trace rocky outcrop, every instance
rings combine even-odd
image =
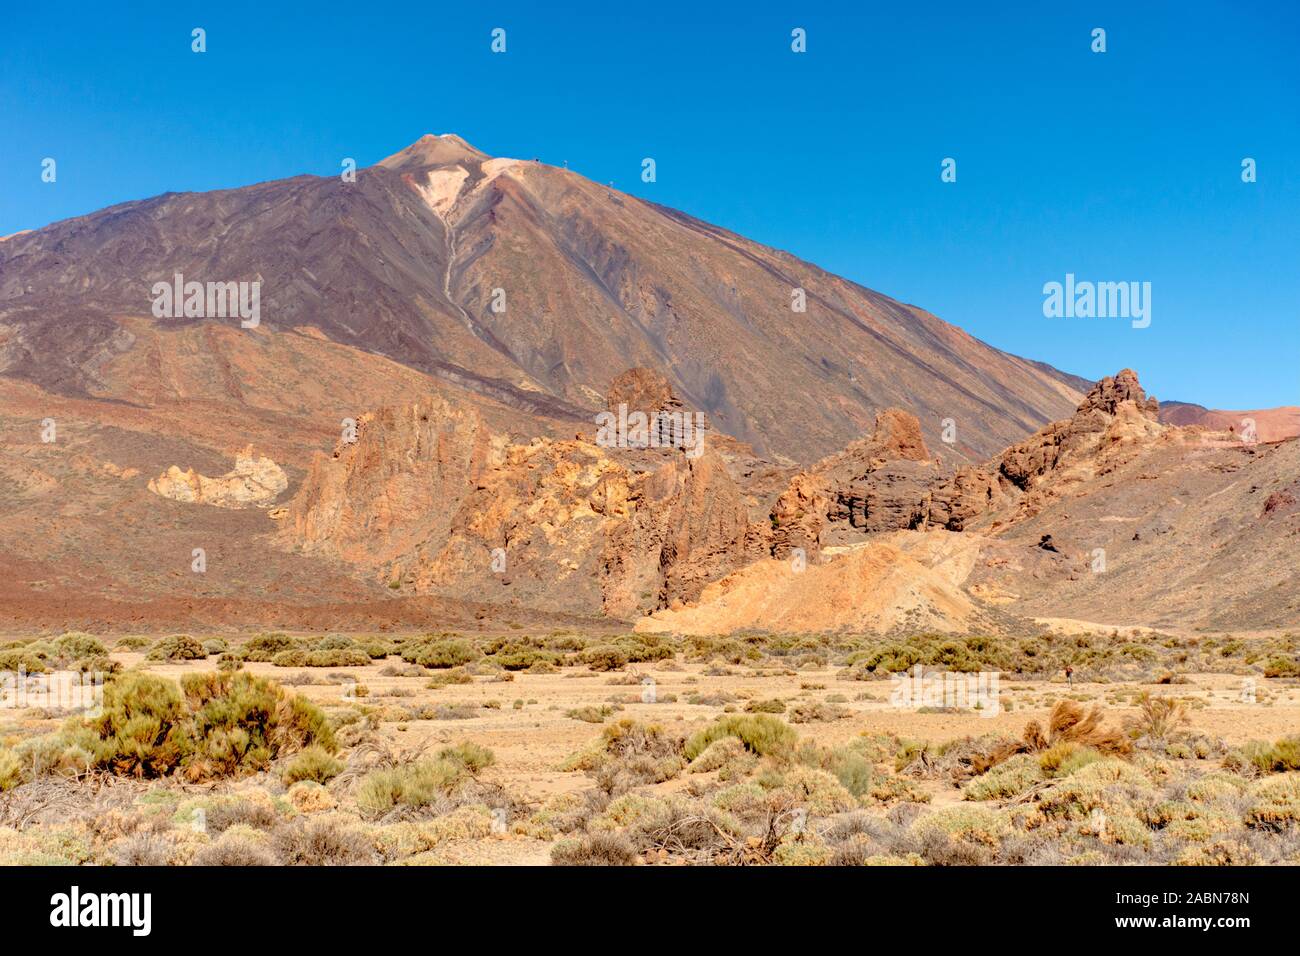
[[[484,423],[478,413],[435,396],[419,403],[360,416],[355,442],[339,442],[332,456],[319,455],[283,523],[283,542],[292,549],[333,554],[362,567],[401,593],[464,597],[549,611],[599,613],[623,620],[655,615],[648,627],[684,628],[695,632],[764,626],[872,628],[918,625],[959,628],[976,621],[964,584],[981,551],[1001,547],[1005,562],[1019,562],[1046,576],[1069,572],[1084,551],[1085,535],[1038,520],[1059,497],[1080,510],[1097,479],[1181,438],[1157,421],[1158,407],[1129,371],[1097,383],[1071,418],[1053,424],[986,465],[954,468],[930,456],[916,418],[900,408],[879,411],[871,434],[808,469],[771,483],[756,501],[756,462],[710,444],[696,457],[676,447],[613,447],[583,438],[513,442]],[[648,411],[682,408],[665,381],[635,368],[615,379],[608,402]],[[1285,516],[1291,507],[1280,493],[1264,505],[1264,514]],[[1146,526],[1130,525],[1127,536],[1143,540]],[[867,599],[869,589],[880,589],[881,602]],[[804,561],[785,560],[802,548]]]
[[[1095,384],[1071,418],[1050,424],[1028,439],[1011,447],[995,460],[994,466],[1001,477],[1020,490],[1029,490],[1050,474],[1060,478],[1070,465],[1098,464],[1101,457],[1112,457],[1126,449],[1155,438],[1166,429],[1159,422],[1159,405],[1155,398],[1147,398],[1133,370],[1125,369],[1113,377],[1106,377]]]
[[[386,408],[356,417],[356,435],[339,438],[330,457],[318,453],[300,490],[291,503],[282,533],[299,551],[327,553],[351,561],[373,566],[383,565],[411,552],[419,543],[448,534],[454,513],[475,488],[482,474],[503,459],[506,439],[491,432],[474,409],[450,403],[435,393],[413,405]]]
[[[806,472],[797,475],[772,509],[772,554],[781,558],[797,547],[812,553],[829,544],[841,544],[864,536],[898,530],[937,528],[961,531],[971,519],[987,510],[1001,495],[997,477],[985,469],[966,467],[952,472],[930,457],[916,417],[901,409],[887,409],[877,414],[872,435],[825,459]]]
[[[625,370],[613,379],[606,392],[606,408],[616,411],[620,405],[649,414],[659,411],[677,411],[682,409],[682,401],[674,394],[671,384],[663,375],[652,369],[638,367]]]
[[[397,590],[476,597],[555,610],[599,612],[625,618],[693,599],[710,580],[766,553],[762,527],[751,524],[745,499],[720,457],[710,449],[693,458],[679,449],[608,449],[582,439],[558,441],[546,437],[516,445],[487,428],[477,415],[435,397],[414,407],[390,409],[359,417],[356,442],[339,442],[332,456],[319,455],[293,504],[281,536],[286,547],[329,553],[367,567]]]
[[[270,458],[256,455],[251,445],[236,454],[234,469],[220,476],[210,477],[197,473],[193,468],[183,471],[173,464],[162,475],[148,481],[148,489],[156,495],[174,500],[231,509],[239,509],[252,507],[267,508],[288,488],[288,480],[283,470]]]

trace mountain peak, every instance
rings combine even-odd
[[[449,165],[467,160],[478,161],[488,158],[487,154],[482,152],[454,133],[426,134],[407,147],[380,161],[377,165],[392,169],[421,168],[433,166]]]

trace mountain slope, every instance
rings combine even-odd
[[[121,321],[133,316],[173,328],[229,319],[151,318],[150,289],[178,272],[195,281],[261,281],[261,331],[299,335],[306,326],[332,341],[392,359],[487,400],[550,419],[589,420],[612,378],[633,365],[663,373],[687,405],[706,412],[715,427],[752,444],[760,453],[811,461],[861,436],[882,406],[903,405],[914,409],[939,451],[961,460],[981,460],[1073,409],[1086,382],[1001,352],[930,315],[689,216],[609,190],[572,172],[531,162],[489,158],[454,136],[428,137],[359,174],[355,183],[309,176],[202,194],[166,194],[53,225],[0,242],[0,372],[63,394],[136,401],[104,374],[139,343]],[[943,418],[956,422],[957,443],[938,443]],[[806,294],[807,312],[791,310],[796,288]]]

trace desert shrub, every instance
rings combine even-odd
[[[190,734],[185,725],[187,716],[179,689],[174,682],[146,673],[127,673],[107,683],[100,715],[87,723],[86,728],[93,734],[87,739],[96,764],[117,774],[144,777],[163,776],[177,768],[190,746]]]
[[[305,666],[314,667],[344,667],[367,666],[372,662],[369,654],[363,650],[356,648],[317,650],[308,652]]]
[[[426,671],[418,665],[405,664],[386,664],[378,672],[380,676],[393,677],[422,677]],[[448,672],[444,671],[434,677],[445,676]]]
[[[337,634],[331,634],[325,636],[316,643],[314,650],[332,650],[349,649],[355,646],[353,640],[345,635]]]
[[[438,758],[460,766],[467,772],[474,776],[495,763],[495,755],[490,749],[471,742],[467,741],[451,747],[444,748],[438,753]]]
[[[54,640],[52,646],[61,663],[64,663],[83,658],[102,657],[107,656],[107,649],[101,641],[92,635],[79,632],[69,632]]]
[[[244,673],[229,674],[214,672],[186,675],[179,690],[174,682],[146,673],[127,673],[107,683],[100,715],[63,731],[63,742],[86,749],[95,764],[118,774],[142,777],[163,776],[179,769],[194,780],[263,769],[273,757],[316,743],[330,751],[336,746],[323,713],[304,698],[286,695],[276,683]]]
[[[416,719],[454,720],[463,720],[472,719],[478,715],[478,705],[471,703],[450,703],[436,705],[431,714],[422,715]]]
[[[923,656],[919,650],[910,646],[894,644],[887,644],[867,651],[855,652],[849,656],[847,663],[858,672],[874,673],[878,672],[895,673],[906,671],[914,665],[923,662]]]
[[[986,773],[969,781],[963,788],[964,800],[981,801],[997,799],[1008,799],[1019,796],[1044,779],[1039,759],[1030,754],[1020,754],[1010,758]]]
[[[109,850],[110,858],[113,864],[119,866],[147,866],[160,867],[179,863],[177,841],[172,835],[148,831],[144,831],[131,834],[113,841]]]
[[[1249,792],[1250,801],[1245,816],[1246,825],[1253,828],[1276,831],[1300,825],[1300,773],[1286,773],[1267,777],[1253,784]]]
[[[1078,820],[1088,816],[1093,810],[1103,809],[1109,814],[1118,807],[1124,807],[1134,795],[1150,795],[1152,787],[1145,775],[1123,760],[1108,758],[1090,764],[1066,777],[1054,782],[1042,792],[1038,807],[1046,817]]]
[[[1157,742],[1167,741],[1173,734],[1188,723],[1188,718],[1185,704],[1170,697],[1156,697],[1144,692],[1138,700],[1138,714],[1128,720],[1125,725],[1132,737]]]
[[[931,794],[923,789],[918,782],[907,777],[884,775],[874,780],[868,794],[871,800],[881,804],[907,803],[912,804],[928,803],[932,800]]]
[[[381,660],[392,654],[396,653],[398,647],[392,642],[377,638],[370,638],[358,642],[358,646],[369,655],[372,659]]]
[[[1247,844],[1237,839],[1220,839],[1203,845],[1194,845],[1181,850],[1174,861],[1174,865],[1183,866],[1251,866],[1261,863],[1258,854]]]
[[[51,668],[47,662],[49,655],[43,656],[38,652],[22,646],[0,650],[0,672],[23,672],[27,674],[40,674],[45,673]]]
[[[565,716],[571,719],[592,723],[602,723],[616,712],[612,705],[587,705],[567,710]]]
[[[789,718],[792,723],[828,722],[846,718],[851,715],[848,709],[832,703],[811,701],[800,703],[791,708]]]
[[[357,648],[315,650],[292,649],[276,654],[272,660],[273,665],[279,667],[339,667],[366,666],[370,664],[372,658],[366,652]]]
[[[715,741],[728,736],[739,738],[749,750],[761,756],[776,755],[791,750],[797,741],[797,735],[794,730],[778,718],[764,714],[749,715],[728,715],[718,719],[714,724],[693,734],[686,742],[685,755],[687,760],[693,760]]]
[[[203,649],[208,656],[224,654],[228,649],[228,644],[223,638],[211,638],[202,642]]]
[[[854,798],[859,798],[869,792],[873,777],[873,767],[871,761],[860,751],[847,747],[833,749],[827,764],[827,768]]]
[[[7,748],[0,748],[0,793],[10,790],[19,785],[23,779],[23,761],[16,752]]]
[[[720,779],[725,781],[737,779],[752,771],[757,765],[759,758],[753,753],[736,737],[724,737],[712,743],[689,764],[689,772],[694,773],[704,773],[717,771]]]
[[[365,813],[379,817],[399,806],[415,808],[425,807],[442,797],[448,796],[467,780],[467,773],[462,765],[446,759],[424,759],[397,767],[377,770],[365,776],[359,783],[356,790],[357,806]]]
[[[249,661],[258,662],[270,662],[279,653],[299,647],[300,642],[282,633],[268,633],[258,635],[251,639],[242,649],[244,658]]]
[[[798,834],[787,834],[773,850],[770,861],[773,866],[828,866],[835,855],[834,851],[818,838],[805,832]]]
[[[735,816],[719,808],[677,796],[663,798],[651,797],[646,799],[645,811],[636,815],[621,832],[631,843],[634,849],[643,853],[654,853],[659,860],[667,856],[666,850],[691,856],[699,860],[715,861],[722,855],[737,849],[744,837],[742,825]]]
[[[330,752],[337,746],[322,712],[303,697],[286,695],[282,688],[270,680],[239,671],[234,674],[219,673],[186,675],[182,680],[182,689],[192,713],[189,751],[181,762],[186,774],[194,780],[264,769],[275,756],[316,745]]]
[[[412,645],[406,645],[401,648],[401,655],[404,661],[430,668],[451,668],[465,665],[479,659],[482,655],[469,641],[452,639],[423,642]]]
[[[744,709],[748,713],[784,714],[786,707],[785,702],[779,699],[771,699],[769,700],[752,700],[747,703]]]
[[[307,814],[334,809],[337,805],[335,798],[323,785],[309,780],[304,780],[291,785],[286,793],[286,797],[290,804],[297,812]]]
[[[1104,711],[1100,704],[1094,704],[1090,711],[1077,702],[1069,699],[1057,701],[1050,712],[1046,732],[1036,720],[1026,725],[1022,739],[1029,750],[1036,751],[1045,750],[1056,744],[1067,741],[1090,747],[1105,753],[1126,753],[1131,748],[1128,740],[1120,730],[1102,726]]]
[[[546,663],[557,667],[562,661],[562,655],[523,644],[507,644],[496,650],[490,660],[499,666],[509,671],[517,671],[529,669],[540,663]]]
[[[667,639],[656,635],[632,635],[620,639],[617,646],[627,657],[629,663],[649,663],[670,660],[675,656],[675,651]]]
[[[247,830],[268,830],[280,820],[276,805],[265,790],[256,789],[235,794],[224,795],[183,803],[177,809],[173,817],[175,823],[186,827],[193,826],[198,811],[202,810],[205,831],[213,836],[218,835],[233,827],[241,827]]]
[[[923,840],[931,833],[942,833],[951,838],[996,849],[1002,838],[1010,834],[1012,829],[1009,817],[1005,812],[974,804],[959,804],[937,809],[919,818],[913,825],[913,834]]]
[[[605,726],[599,738],[585,749],[566,760],[563,770],[585,770],[595,776],[597,786],[606,793],[616,795],[637,786],[661,782],[675,777],[683,768],[681,738],[670,734],[660,726],[625,718]]]
[[[1276,656],[1269,659],[1264,666],[1264,676],[1269,678],[1292,677],[1300,677],[1300,659]]]
[[[205,659],[208,655],[202,644],[196,639],[188,635],[172,635],[161,639],[148,651],[147,660],[176,661]]]
[[[1225,767],[1236,770],[1249,769],[1262,774],[1279,773],[1300,770],[1300,735],[1283,738],[1272,744],[1260,741],[1252,741],[1225,757]]]
[[[224,832],[217,841],[197,851],[193,863],[200,866],[232,866],[237,867],[278,865],[278,861],[265,835],[236,825]]]
[[[826,815],[848,811],[857,807],[857,801],[835,776],[825,771],[797,764],[770,782],[779,781],[779,789],[789,793],[795,805],[806,808],[818,814]]]
[[[114,646],[118,650],[136,651],[148,647],[151,642],[147,639],[140,636],[132,635],[117,639]]]
[[[1038,763],[1044,775],[1049,778],[1066,776],[1094,761],[1104,759],[1104,755],[1091,747],[1084,747],[1068,739],[1055,744],[1039,754]]]
[[[430,678],[427,687],[434,688],[447,685],[459,685],[473,683],[473,676],[464,669],[458,667],[439,671]]]
[[[564,840],[556,844],[551,852],[551,864],[557,866],[633,866],[637,859],[636,851],[626,837],[616,832],[608,831],[598,831],[573,839]]]
[[[628,656],[621,647],[614,645],[600,645],[583,651],[580,655],[579,660],[593,671],[610,671],[622,669],[629,661]]]
[[[344,764],[319,745],[311,745],[294,755],[284,769],[281,778],[287,787],[296,782],[305,780],[323,784],[343,771]]]
[[[287,821],[276,827],[270,835],[270,842],[281,863],[287,865],[318,866],[364,865],[376,863],[377,855],[374,843],[361,826],[338,815],[325,815]]]

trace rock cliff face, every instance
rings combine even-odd
[[[1100,380],[1086,396],[1071,418],[1050,424],[1024,441],[1010,447],[992,463],[997,475],[1016,489],[1029,493],[1020,504],[1021,513],[1040,507],[1043,498],[1059,496],[1067,486],[1088,480],[1134,454],[1166,432],[1168,427],[1159,423],[1159,406],[1156,399],[1147,397],[1132,369],[1124,369],[1118,375]]]
[[[543,437],[520,445],[488,429],[474,412],[456,409],[437,396],[414,406],[359,416],[356,442],[339,442],[332,456],[319,455],[290,509],[281,540],[291,548],[332,555],[368,568],[396,590],[463,595],[554,610],[576,610],[627,617],[696,597],[707,581],[766,553],[762,529],[750,523],[745,500],[717,453],[707,448],[696,458],[678,449],[607,449],[582,439],[559,441]]]
[[[886,409],[877,415],[873,434],[796,476],[772,509],[773,555],[782,557],[798,546],[811,553],[826,545],[857,540],[860,536],[898,530],[938,528],[961,531],[967,522],[991,508],[1002,497],[999,482],[987,469],[964,467],[954,471],[930,457],[916,417],[900,409]]]
[[[328,554],[367,566],[379,566],[397,560],[428,539],[445,535],[460,504],[471,494],[486,471],[504,458],[505,439],[490,432],[477,412],[467,406],[454,406],[437,394],[408,406],[357,415],[355,441],[341,436],[330,457],[318,453],[303,484],[289,507],[284,532],[300,551]]]
[[[267,508],[288,488],[288,480],[283,470],[270,458],[256,455],[251,444],[237,454],[234,469],[220,476],[210,477],[197,473],[193,468],[183,471],[174,465],[161,475],[148,481],[148,490],[160,496],[178,501],[234,509],[254,507]]]
[[[1173,560],[1161,548],[1170,535],[1198,533],[1186,508],[1206,489],[1223,489],[1252,525],[1251,535],[1221,536],[1242,563],[1254,551],[1275,555],[1277,529],[1295,521],[1298,492],[1285,470],[1295,451],[1254,449],[1224,434],[1166,426],[1131,371],[1097,382],[1071,417],[1052,424],[983,465],[954,468],[931,455],[916,417],[898,408],[879,411],[871,434],[801,472],[763,462],[722,432],[712,432],[697,458],[677,448],[603,447],[588,436],[513,441],[470,410],[439,398],[359,416],[357,439],[317,458],[280,531],[285,547],[344,559],[402,594],[473,597],[501,605],[642,620],[641,629],[709,633],[748,628],[816,630],[997,629],[1011,605],[1052,610],[1067,591],[1101,621],[1115,580],[1134,593],[1152,591],[1135,557],[1153,566]],[[641,410],[688,410],[663,378],[636,368],[616,377],[605,402]],[[1258,459],[1259,501],[1230,477],[1243,456]],[[1211,494],[1203,506],[1218,528],[1229,528],[1225,507]],[[1092,572],[1097,546],[1107,552],[1111,578]],[[1267,608],[1239,594],[1234,603],[1262,620]],[[1146,600],[1173,606],[1157,592]]]

